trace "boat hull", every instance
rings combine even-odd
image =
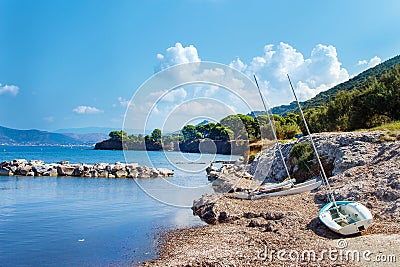
[[[342,235],[350,235],[354,234],[359,233],[364,230],[371,226],[373,221],[372,215],[368,208],[360,203],[353,201],[337,201],[336,203],[339,208],[339,210],[336,208],[333,202],[328,203],[320,210],[319,215],[319,220],[331,230]]]
[[[321,186],[322,182],[321,181],[311,182],[306,182],[302,184],[298,184],[296,185],[292,188],[275,192],[259,194],[257,195],[251,196],[251,199],[258,199],[268,197],[278,196],[282,196],[298,194],[309,191],[313,190]]]
[[[316,179],[312,179],[302,183],[296,184],[291,187],[286,187],[286,185],[281,187],[275,186],[274,190],[269,191],[265,191],[265,188],[261,191],[256,192],[252,194],[246,193],[237,193],[235,196],[236,198],[253,200],[276,196],[281,196],[297,194],[313,190],[321,186],[322,182],[323,181],[317,181]],[[278,185],[282,185],[282,183],[280,184],[276,184]]]

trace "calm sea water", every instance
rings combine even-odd
[[[72,163],[121,162],[137,162],[143,165],[151,164],[156,167],[166,167],[175,170],[174,177],[166,179],[121,179],[62,177],[23,177],[12,176],[0,177],[0,266],[125,266],[135,264],[156,257],[155,234],[164,230],[194,226],[204,224],[197,218],[192,215],[190,208],[181,206],[190,206],[192,200],[212,190],[207,181],[204,170],[211,160],[228,160],[232,157],[192,154],[182,154],[178,152],[159,152],[129,151],[125,158],[123,151],[96,151],[87,147],[18,147],[0,146],[0,161],[24,158],[28,160],[37,159],[50,163],[66,160]]]

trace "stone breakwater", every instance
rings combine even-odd
[[[24,159],[16,159],[8,162],[6,161],[0,163],[0,176],[10,176],[14,175],[25,176],[60,176],[83,177],[124,178],[147,178],[170,177],[174,175],[173,171],[163,168],[155,168],[143,166],[139,166],[137,163],[125,164],[118,162],[114,164],[104,163],[97,163],[92,165],[86,164],[71,164],[67,161],[63,161],[56,163],[51,163],[47,164],[40,160],[34,160],[28,161]]]

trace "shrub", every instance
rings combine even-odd
[[[290,156],[293,157],[297,158],[298,162],[298,167],[302,169],[308,169],[309,162],[315,159],[315,156],[312,145],[310,142],[301,142],[303,143],[298,143],[294,145],[292,149],[290,151]]]

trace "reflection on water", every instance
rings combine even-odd
[[[133,180],[123,179],[50,178],[30,178],[2,177],[2,184],[17,182],[20,189],[3,191],[1,196],[0,209],[0,258],[1,266],[32,265],[57,265],[63,262],[67,265],[99,264],[106,265],[122,259],[123,247],[129,246],[135,253],[135,262],[154,256],[152,234],[158,227],[183,227],[202,224],[197,218],[192,216],[190,210],[171,207],[158,202],[144,194]]]
[[[167,157],[162,153],[153,151],[150,155],[155,166],[175,169],[174,177],[166,179],[143,179],[136,182],[132,179],[37,177],[0,177],[0,266],[81,266],[130,265],[156,256],[154,234],[162,229],[199,225],[203,224],[198,218],[193,216],[190,208],[179,208],[160,202],[146,194],[138,185],[143,186],[152,193],[168,196],[168,200],[191,205],[193,199],[211,190],[203,169],[209,164],[191,164],[192,160],[198,160],[198,155],[184,155],[190,159],[182,164],[176,164],[182,157],[176,152],[172,152]],[[37,147],[7,147],[6,157],[0,159],[0,161],[18,158],[33,159],[41,159],[48,163],[64,160],[87,163],[124,161],[123,153],[119,151],[97,151],[81,148],[42,147],[40,151]],[[131,153],[131,161],[143,164],[144,152]],[[201,188],[193,194],[184,188]],[[174,186],[167,188],[162,184],[166,182]],[[218,159],[230,159],[225,156],[218,155]],[[194,171],[185,172],[185,168]],[[180,170],[175,166],[181,165]]]

